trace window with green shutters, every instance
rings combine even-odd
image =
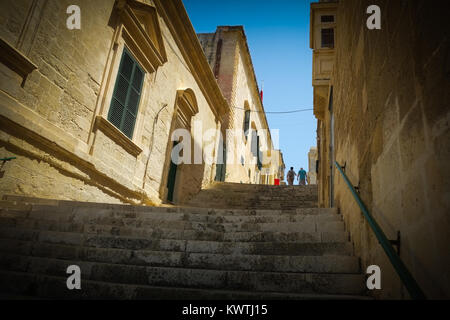
[[[132,139],[134,129],[137,116],[141,93],[144,75],[144,71],[126,48],[124,48],[115,85],[108,116],[108,120],[129,138]]]
[[[245,110],[244,119],[244,124],[243,126],[245,138],[247,139],[249,127],[250,125],[250,110]]]

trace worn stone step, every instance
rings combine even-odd
[[[229,194],[233,196],[240,196],[240,195],[249,197],[266,196],[289,199],[296,196],[305,195],[307,196],[312,195],[317,195],[317,192],[310,190],[305,189],[291,190],[285,192],[274,189],[275,190],[265,189],[254,190],[246,189],[242,189],[216,188],[211,189],[203,189],[199,195],[202,196],[212,194],[217,194],[221,195],[225,194]]]
[[[231,208],[236,208],[259,209],[266,208],[284,210],[299,208],[317,207],[317,186],[304,186],[286,187],[242,184],[228,183],[218,183],[210,186],[206,189],[202,190],[188,202],[188,205],[200,207]]]
[[[197,196],[201,197],[205,197],[211,195],[217,195],[222,197],[229,196],[232,198],[241,198],[245,197],[250,198],[259,198],[264,199],[262,198],[266,197],[270,199],[296,200],[294,199],[301,196],[316,196],[318,193],[305,191],[301,192],[289,193],[279,193],[271,191],[269,192],[263,190],[259,191],[249,190],[236,190],[214,189],[204,190]]]
[[[359,261],[356,257],[346,256],[275,256],[247,255],[232,255],[192,253],[185,256],[186,262],[182,267],[190,268],[222,270],[245,271],[284,272],[311,273],[360,273]],[[151,260],[155,257],[149,254]],[[171,265],[176,268],[179,265]]]
[[[255,211],[254,214],[248,213],[228,211],[224,212],[213,211],[197,213],[169,212],[134,212],[107,210],[83,210],[79,209],[69,210],[51,210],[47,208],[37,208],[30,211],[0,210],[0,218],[27,218],[51,220],[66,222],[93,222],[97,221],[102,222],[101,219],[115,219],[122,221],[131,221],[133,218],[136,221],[147,221],[149,225],[152,223],[182,221],[217,223],[275,223],[298,222],[309,221],[314,220],[318,222],[341,221],[341,216],[332,212],[331,210],[297,210],[288,212],[278,211],[277,214],[266,214],[266,211]]]
[[[317,200],[316,195],[309,194],[307,195],[282,197],[270,195],[256,194],[234,193],[228,193],[220,191],[215,192],[205,193],[201,193],[193,198],[196,200],[209,200],[214,199],[218,201],[225,202],[232,202],[244,204],[247,202],[257,201],[266,202],[273,202],[279,204],[287,203],[294,204],[300,203],[303,201],[313,201]]]
[[[157,228],[191,230],[197,230],[201,231],[206,230],[226,232],[241,231],[289,231],[290,228],[293,231],[343,231],[343,224],[339,216],[331,215],[290,216],[268,217],[232,216],[228,217],[212,216],[185,216],[181,218],[183,220],[167,220],[164,218],[121,218],[114,215],[106,216],[87,215],[83,216],[75,215],[67,215],[59,214],[55,216],[50,214],[39,215],[28,218],[19,214],[9,212],[5,214],[0,212],[0,225],[11,227],[19,227],[56,230],[59,224],[64,230],[68,229],[82,231],[86,225],[92,225],[141,228]]]
[[[191,240],[187,241],[181,240],[155,240],[142,250],[162,252],[168,251],[172,252],[195,253],[207,253],[229,255],[277,255],[300,256],[315,256],[330,255],[353,256],[353,248],[350,242],[308,243],[244,242],[225,242],[203,241]],[[85,243],[85,247],[77,246],[63,245],[45,242],[8,239],[0,239],[0,252],[15,253],[25,255],[46,255],[50,257],[54,254],[62,257],[66,257],[75,259],[79,257],[81,248],[93,250],[91,252],[96,252],[101,256],[105,255],[115,259],[120,259],[129,257],[134,254],[130,246],[124,245],[125,241],[117,241],[117,238],[112,239],[100,237],[96,242]],[[102,243],[109,244],[113,244],[104,248],[100,247]],[[98,249],[101,251],[96,251],[93,249]]]
[[[216,208],[220,203],[220,207],[228,206],[238,208],[255,207],[263,209],[271,208],[275,209],[293,207],[308,207],[306,206],[316,207],[316,196],[304,196],[293,199],[289,198],[257,197],[247,198],[239,197],[235,198],[221,194],[222,195],[208,195],[204,200],[202,195],[197,196],[199,200],[194,199],[190,202],[190,206],[196,205],[201,208],[206,207],[210,204]],[[3,196],[6,200],[0,201],[0,207],[20,206],[25,209],[30,208],[30,206],[65,207],[86,207],[98,209],[130,210],[133,208],[139,208],[145,210],[152,207],[142,206],[136,206],[116,204],[112,204],[59,200],[32,198],[12,196]],[[153,207],[170,211],[174,207]]]
[[[42,204],[24,205],[19,203],[15,203],[3,200],[0,204],[0,211],[4,213],[11,212],[23,212],[23,215],[27,215],[51,214],[55,215],[60,214],[74,214],[81,215],[86,214],[90,215],[97,214],[120,214],[130,217],[144,217],[148,215],[160,216],[168,219],[172,216],[178,219],[185,214],[192,214],[226,216],[234,215],[237,216],[244,216],[248,215],[257,216],[275,215],[277,216],[294,212],[299,215],[304,214],[313,214],[336,213],[336,209],[332,208],[301,208],[285,211],[278,209],[269,209],[265,208],[259,209],[241,209],[237,208],[231,209],[227,208],[219,209],[215,208],[187,207],[161,207],[139,206],[110,205],[102,204],[95,206],[78,205],[78,203],[69,202],[62,205],[46,205]]]
[[[288,242],[225,242],[203,241],[197,241],[186,241],[186,246],[185,251],[189,252],[210,253],[233,254],[252,254],[275,255],[288,255],[292,256],[299,255],[309,255],[309,256],[330,254],[341,255],[353,255],[353,245],[349,242],[306,242],[302,243]]]
[[[156,229],[91,225],[87,225],[81,230],[73,230],[73,224],[67,224],[55,223],[49,225],[45,224],[41,225],[37,228],[35,226],[27,228],[16,228],[0,227],[0,238],[23,240],[54,241],[61,241],[62,244],[79,244],[88,239],[92,240],[96,236],[115,236],[128,238],[132,241],[137,242],[141,240],[161,239],[188,240],[222,241],[231,242],[298,242],[302,243],[317,242],[343,242],[348,241],[348,232],[266,232],[252,231],[230,232],[226,233],[222,232],[167,229]]]
[[[9,297],[14,293],[14,295],[39,297],[46,299],[114,299],[123,300],[127,299],[162,300],[336,300],[370,300],[368,296],[350,295],[305,294],[266,292],[243,291],[200,289],[176,287],[166,287],[120,284],[88,280],[82,281],[82,290],[67,290],[66,283],[67,277],[60,277],[32,274],[20,272],[13,272],[0,270],[0,288],[8,292]]]
[[[274,271],[281,272],[343,273],[359,273],[359,262],[357,258],[349,255],[336,255],[294,256],[278,255],[202,253],[176,251],[130,250],[111,249],[53,245],[34,243],[29,250],[25,246],[20,252],[3,252],[4,257],[0,257],[0,262],[10,254],[19,254],[36,257],[62,259],[71,259],[92,262],[118,263],[129,265],[163,266],[172,267],[201,268],[220,270]]]
[[[284,204],[264,203],[260,202],[254,205],[248,204],[224,203],[217,202],[214,204],[215,208],[228,209],[237,209],[244,208],[250,210],[270,209],[275,210],[289,210],[299,208],[310,208],[317,207],[317,202],[312,202],[297,204],[290,205]],[[204,207],[206,208],[211,207],[210,201],[203,201],[199,202],[194,202],[189,205],[194,205],[198,207]]]
[[[226,189],[226,188],[235,190],[238,189],[243,189],[266,190],[280,190],[284,192],[289,191],[316,190],[318,189],[317,185],[312,185],[300,186],[296,185],[292,186],[286,185],[281,185],[277,186],[273,185],[249,184],[240,183],[224,182],[215,182],[208,186],[207,190],[210,189],[214,189],[221,188]]]
[[[126,229],[129,233],[144,234],[160,229],[175,230],[187,230],[211,232],[247,232],[251,231],[268,232],[334,232],[345,231],[344,225],[343,221],[336,221],[324,219],[319,219],[315,216],[304,217],[300,217],[298,222],[240,222],[236,219],[237,222],[220,222],[220,218],[215,220],[219,222],[208,222],[184,221],[157,219],[112,218],[106,217],[106,218],[91,216],[81,218],[67,216],[67,219],[62,221],[61,217],[57,220],[15,217],[2,217],[0,213],[0,225],[9,227],[28,228],[42,230],[54,230],[98,233],[105,229],[111,231],[111,227],[115,227],[117,234]]]
[[[202,269],[176,268],[166,267],[150,267],[76,261],[19,256],[14,260],[11,255],[1,257],[3,270],[58,276],[66,276],[66,270],[69,265],[79,265],[82,279],[126,284],[173,287],[203,288],[270,292],[349,294],[356,295],[364,293],[365,283],[364,276],[360,274],[287,273],[271,272],[237,271]],[[4,262],[7,258],[11,258],[9,262]]]
[[[310,199],[314,200],[316,196],[315,194],[290,195],[282,196],[278,195],[261,193],[262,192],[255,193],[235,192],[216,191],[212,192],[201,192],[195,199],[207,199],[211,197],[216,197],[220,200],[224,201],[225,200],[239,201],[244,200],[251,200],[270,201],[283,202],[283,201],[295,203],[303,200]]]
[[[196,198],[188,203],[195,203],[202,207],[210,207],[212,206],[216,208],[218,204],[225,204],[239,206],[243,208],[251,206],[262,206],[269,205],[268,209],[274,206],[302,206],[306,204],[312,203],[316,203],[317,201],[315,197],[292,200],[274,199],[269,199],[265,200],[258,198],[234,198],[226,197],[221,199],[217,196],[211,196],[206,197]],[[212,204],[212,200],[214,203]]]

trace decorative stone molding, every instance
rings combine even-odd
[[[20,75],[25,82],[26,77],[34,70],[38,67],[32,62],[18,50],[7,42],[4,39],[0,38],[0,62],[1,62],[13,71]]]
[[[18,102],[7,94],[0,91],[0,128],[7,133],[19,139],[6,139],[1,141],[37,160],[45,162],[51,166],[71,176],[88,184],[95,186],[125,203],[136,204],[138,199],[153,203],[135,184],[124,184],[128,178],[120,174],[113,178],[109,177],[109,172],[99,165],[100,161],[92,156],[89,152],[89,147],[85,142],[80,140],[48,121],[32,110]],[[27,147],[27,143],[44,152],[37,152],[31,148]],[[21,144],[20,140],[27,141],[26,145]]]
[[[327,85],[323,85],[325,86],[314,86],[314,114],[317,119],[324,120],[325,115],[325,111],[327,107],[329,98],[328,100],[329,86]]]
[[[150,5],[134,0],[117,0],[115,6],[113,16],[115,20],[114,44],[111,49],[109,55],[106,69],[100,92],[101,99],[99,99],[96,109],[96,116],[92,125],[93,132],[99,129],[129,153],[134,156],[138,156],[144,150],[137,143],[141,136],[143,119],[142,115],[145,111],[145,106],[140,102],[134,130],[133,138],[129,139],[118,129],[107,120],[108,114],[120,63],[121,56],[125,46],[143,69],[145,73],[141,95],[142,100],[146,98],[149,82],[148,75],[153,73],[167,61],[167,57],[159,24],[156,8]],[[94,140],[92,135],[89,140],[89,144],[92,145]]]
[[[96,117],[95,122],[94,131],[99,129],[115,142],[132,155],[136,157],[144,150],[141,148],[131,140],[117,128],[111,123],[100,115]]]
[[[157,15],[156,8],[150,5],[134,0],[119,0],[116,5],[117,12],[119,20],[119,27],[122,27],[122,36],[127,44],[136,56],[148,73],[154,72],[167,61],[167,57],[162,37]]]
[[[214,115],[218,118],[222,115],[229,112],[230,108],[221,91],[214,76],[213,72],[205,56],[195,31],[192,25],[181,0],[154,0],[155,5],[160,15],[169,29],[181,53],[204,95]]]
[[[196,115],[199,111],[196,97],[194,92],[191,88],[178,90],[177,93],[175,102],[175,106],[169,137],[170,137],[175,129],[179,129],[181,128],[189,130],[191,129],[191,123],[192,117]],[[167,185],[168,179],[168,175],[171,161],[171,154],[173,143],[172,139],[169,139],[166,151],[166,159],[162,175],[163,179],[160,186],[160,199],[167,199],[168,189]],[[177,183],[175,187],[175,194],[178,193],[179,184]],[[179,169],[183,169],[183,164],[181,164]],[[193,144],[190,145],[193,149]],[[177,198],[176,194],[175,198]]]
[[[192,89],[188,89],[184,90],[177,90],[177,108],[176,110],[178,119],[181,123],[183,128],[190,128],[191,126],[190,122],[192,117],[199,112],[199,111],[195,95]]]

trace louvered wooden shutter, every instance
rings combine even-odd
[[[261,137],[257,136],[257,164],[259,170],[261,170],[262,166],[260,155],[260,138]]]
[[[135,123],[136,121],[144,74],[143,70],[129,52],[124,48],[120,64],[109,112],[108,116],[108,120],[132,140]]]
[[[244,121],[244,132],[245,136],[247,136],[249,128],[250,122],[250,110],[246,110],[245,112]]]
[[[254,157],[255,156],[256,158],[257,154],[257,132],[256,130],[252,130],[251,145],[251,151]]]

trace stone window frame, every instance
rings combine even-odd
[[[107,120],[114,124],[114,121],[112,118],[114,109],[112,109],[113,99],[114,99],[122,105],[122,102],[119,101],[117,96],[119,92],[119,78],[124,76],[122,67],[124,67],[126,56],[128,56],[131,60],[132,65],[130,77],[124,98],[123,107],[120,124],[115,124],[118,129],[130,138],[135,137],[134,136],[136,127],[137,115],[139,111],[142,100],[142,88],[145,82],[145,72],[139,62],[135,60],[134,56],[128,50],[127,46],[124,46],[121,57],[121,60],[118,73],[116,76],[116,79],[112,96],[111,102],[109,106],[108,116]],[[138,102],[136,108],[136,116],[133,122],[131,134],[131,137],[125,132],[126,128],[124,122],[126,117],[125,116],[130,109],[128,103],[127,97],[130,98],[129,92],[133,90],[135,93],[139,94],[138,98]],[[139,91],[137,91],[136,84],[134,83],[135,79],[133,77],[136,71],[142,73],[142,79],[141,77]]]
[[[334,49],[335,45],[335,39],[334,30],[336,30],[332,27],[322,27],[321,30],[321,48],[324,49]],[[324,40],[325,36],[324,32],[326,31],[330,31],[328,35],[327,33],[326,36],[330,36],[331,39],[331,33],[333,38],[330,42],[326,42],[324,46]]]
[[[324,14],[320,15],[321,24],[322,23],[334,23],[335,19],[335,15],[333,14]],[[333,18],[329,21],[323,21],[329,19],[331,17]],[[324,19],[325,18],[327,19]]]
[[[335,48],[336,34],[336,14],[334,13],[327,12],[323,12],[319,14],[320,28],[320,49],[333,49]],[[325,29],[332,29],[333,31],[333,45],[332,47],[328,46],[323,46],[323,33],[322,35],[323,30],[327,30]],[[329,16],[333,16],[333,21],[331,22],[322,22],[322,17],[327,17]]]
[[[158,67],[162,66],[167,60],[158,19],[156,8],[150,5],[134,0],[117,0],[112,15],[111,20],[115,22],[115,26],[112,44],[106,65],[104,77],[100,90],[100,96],[96,108],[96,114],[93,125],[93,132],[100,130],[129,153],[136,157],[143,152],[144,148],[139,140],[143,131],[143,123],[150,86],[150,82]],[[108,116],[119,70],[121,60],[125,47],[144,71],[143,84],[132,138],[127,137],[121,130],[108,121]],[[91,145],[94,139],[90,139]]]

